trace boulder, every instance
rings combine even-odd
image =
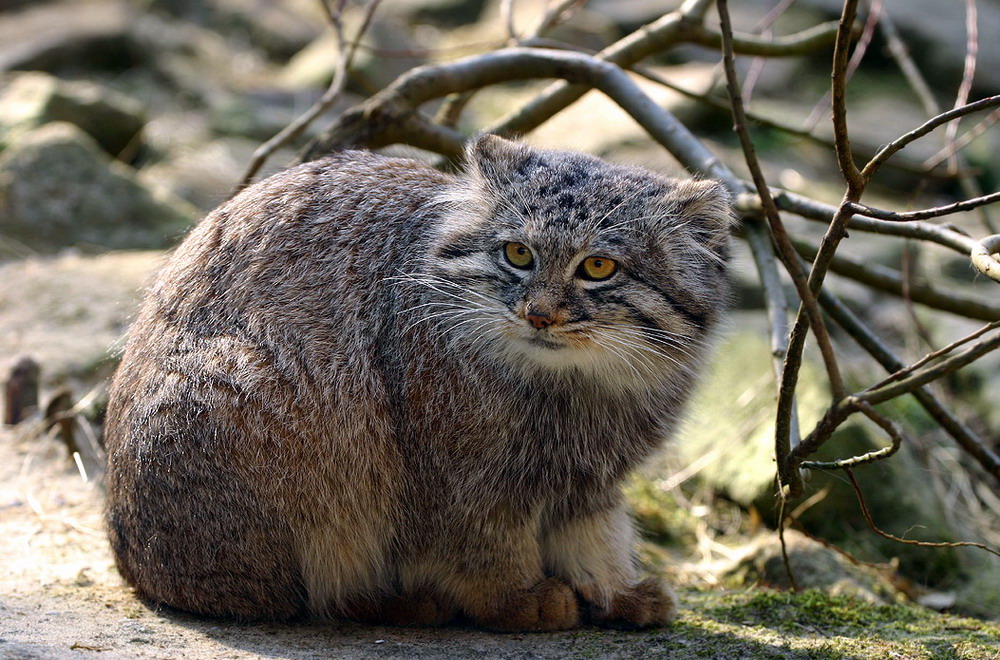
[[[0,70],[36,70],[70,72],[88,74],[97,69],[120,71],[129,68],[134,62],[134,52],[127,34],[134,13],[128,4],[114,0],[96,0],[88,2],[69,1],[27,3],[23,9],[5,13],[0,25]]]
[[[186,202],[142,184],[131,168],[108,157],[91,137],[74,125],[55,121],[29,133],[0,153],[0,234],[39,252],[53,252],[68,246],[110,248],[154,248],[172,244],[195,219],[199,213]]]
[[[98,84],[86,81],[66,81],[42,72],[8,74],[0,80],[0,148],[18,137],[49,122],[58,121],[70,122],[87,132],[108,154],[125,159],[136,151],[146,119],[146,111],[142,102]]]
[[[774,413],[776,392],[770,362],[770,352],[763,330],[737,332],[723,342],[679,436],[676,451],[686,465],[699,465],[698,480],[744,507],[757,509],[768,523],[775,523],[777,512],[774,460]],[[927,549],[884,539],[868,529],[853,488],[840,473],[814,470],[807,473],[806,494],[793,508],[812,495],[817,499],[797,517],[807,530],[870,561],[885,561],[899,557],[901,573],[934,586],[963,575],[961,554],[950,548]],[[854,469],[875,523],[882,529],[897,536],[933,541],[956,541],[959,534],[941,500],[928,483],[928,469],[918,456],[929,448],[905,445],[892,458]],[[858,416],[846,422],[812,459],[826,461],[864,454],[888,443],[883,434]],[[810,356],[801,368],[797,399],[803,435],[810,431],[830,401],[823,369],[816,356]],[[930,427],[917,403],[905,398],[888,405],[896,410],[882,410],[892,418],[908,420],[909,429]],[[746,315],[738,315],[734,325],[751,323]]]
[[[191,22],[224,35],[230,40],[247,42],[276,60],[284,60],[305,46],[327,28],[328,23],[318,3],[310,0],[284,0],[280,3],[267,0],[143,0],[142,4],[155,11]]]

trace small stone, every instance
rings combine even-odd
[[[12,369],[4,387],[4,424],[15,425],[22,421],[34,410],[38,408],[40,367],[31,357],[21,357]]]

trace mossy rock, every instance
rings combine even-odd
[[[27,133],[51,122],[68,122],[77,126],[93,138],[106,153],[116,157],[135,153],[140,146],[142,130],[147,121],[145,108],[141,102],[96,83],[85,81],[65,81],[41,72],[8,74],[0,84],[0,149]]]
[[[92,138],[72,124],[56,121],[28,134],[0,153],[0,234],[41,253],[50,253],[69,246],[107,248],[159,248],[173,244],[198,216],[198,211],[183,201],[139,182],[131,168],[107,156]]]
[[[676,451],[684,462],[706,461],[697,478],[716,491],[747,508],[755,507],[771,524],[778,517],[773,457],[775,388],[769,347],[763,335],[747,331],[734,334],[720,345],[712,369],[695,398],[689,419],[680,433]],[[898,557],[902,573],[925,584],[942,585],[963,577],[961,554],[949,548],[922,548],[887,540],[870,531],[860,509],[855,491],[840,472],[809,471],[803,500],[815,494],[820,500],[797,517],[808,530],[870,561],[885,561]],[[926,475],[912,448],[906,445],[890,459],[854,470],[874,520],[884,531],[908,538],[937,541],[957,541],[946,510],[926,484]],[[858,418],[845,424],[811,459],[825,461],[859,455],[884,446],[888,440]],[[829,403],[829,394],[821,367],[808,358],[801,370],[797,398],[801,428],[808,433]],[[898,417],[905,405],[890,416]]]

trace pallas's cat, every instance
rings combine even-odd
[[[727,239],[732,219],[727,197],[718,182],[673,179],[575,153],[542,151],[486,134],[471,143],[464,172],[448,175],[414,161],[350,151],[298,166],[249,188],[210,214],[177,249],[147,294],[112,385],[106,427],[109,530],[119,570],[144,600],[191,612],[248,621],[337,616],[371,622],[430,624],[463,621],[498,630],[562,630],[583,623],[638,628],[665,623],[675,615],[674,595],[659,579],[637,577],[632,522],[619,490],[623,478],[671,434],[703,363],[708,338],[725,306]]]

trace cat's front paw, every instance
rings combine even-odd
[[[437,626],[444,625],[451,621],[455,614],[455,609],[446,602],[426,594],[404,596],[394,595],[377,600],[372,599],[362,600],[345,608],[342,613],[345,618],[364,623],[380,625],[409,626]]]
[[[670,588],[662,581],[656,578],[648,578],[615,595],[607,607],[592,605],[589,612],[590,621],[598,626],[622,629],[637,629],[665,625],[676,618],[677,608],[676,598]]]
[[[575,627],[579,624],[579,609],[575,592],[565,583],[552,577],[540,582],[530,589],[510,594],[499,608],[486,617],[476,617],[479,624],[495,630],[508,632],[521,631],[542,631],[563,630]]]

